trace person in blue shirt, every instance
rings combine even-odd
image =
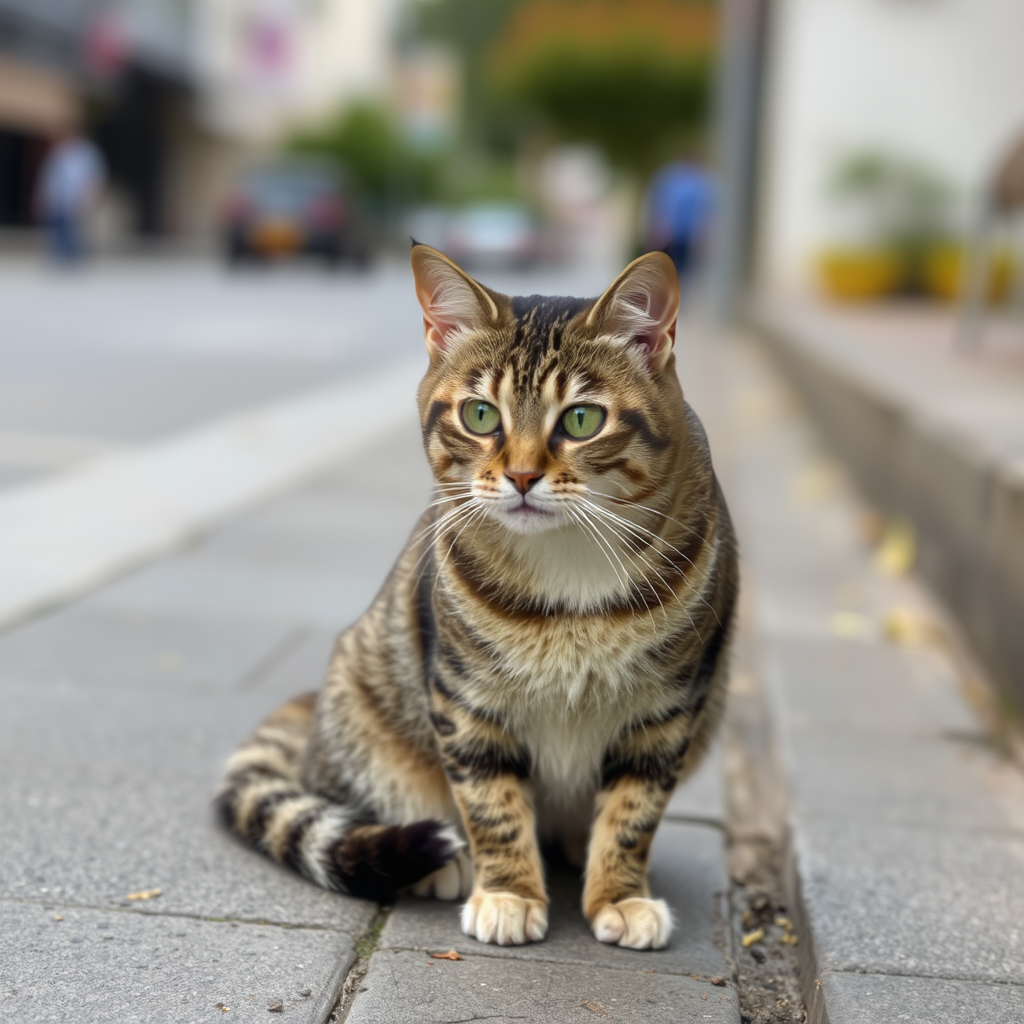
[[[648,250],[663,250],[671,257],[682,281],[691,278],[700,261],[709,233],[714,210],[714,185],[711,177],[700,163],[692,157],[684,157],[664,167],[655,174],[648,188],[646,205]]]
[[[86,254],[85,232],[88,215],[99,199],[105,179],[105,166],[98,148],[73,125],[68,125],[58,136],[41,165],[36,192],[36,211],[47,231],[51,255],[59,262],[70,264],[80,262]]]

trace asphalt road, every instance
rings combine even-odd
[[[232,274],[213,262],[152,261],[95,265],[72,275],[33,265],[0,265],[0,487],[12,486],[116,448],[178,433],[221,416],[363,372],[371,372],[421,349],[420,317],[407,264],[397,258],[368,273],[325,273],[319,266],[279,266]],[[610,281],[616,269],[541,268],[525,275],[480,274],[486,282],[515,293],[596,294]]]

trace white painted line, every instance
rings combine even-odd
[[[366,375],[292,399],[269,404],[162,441],[101,457],[59,475],[0,494],[0,628],[87,591],[131,567],[153,557],[324,470],[358,448],[391,421],[395,410],[411,410],[425,358],[390,364],[385,372]]]

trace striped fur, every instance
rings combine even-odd
[[[537,840],[556,840],[586,865],[583,910],[599,940],[639,948],[664,946],[671,926],[668,908],[648,892],[646,864],[650,843],[673,788],[700,762],[723,710],[727,653],[738,583],[734,537],[700,423],[682,398],[672,355],[679,289],[669,260],[658,253],[636,260],[599,299],[509,298],[487,290],[434,250],[416,245],[413,262],[431,364],[418,392],[425,450],[438,484],[434,499],[373,605],[338,641],[324,689],[278,710],[233,757],[219,801],[227,824],[243,839],[325,887],[383,900],[405,886],[441,897],[467,896],[462,928],[484,942],[517,943],[543,938],[548,906]],[[583,403],[604,409],[604,424],[593,437],[575,441],[558,425],[565,409]],[[475,435],[463,424],[461,409],[469,401],[487,401],[499,410],[502,424],[492,435]],[[468,841],[468,858],[454,829]]]

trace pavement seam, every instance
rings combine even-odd
[[[44,899],[6,895],[0,895],[0,901],[45,908],[58,908],[117,913],[140,916],[197,920],[210,923],[223,923],[262,927],[272,927],[290,930],[322,931],[348,935],[354,934],[346,929],[330,925],[296,923],[259,918],[245,918],[233,916],[213,916],[177,911],[145,910],[140,908],[101,904],[78,903],[58,898]]]
[[[816,981],[829,976],[866,977],[889,977],[928,981],[944,981],[983,985],[997,985],[1009,988],[1017,988],[1024,991],[1024,985],[1018,982],[995,978],[983,978],[944,974],[918,974],[893,971],[861,969],[827,968],[818,975]]]
[[[355,958],[338,990],[326,1024],[343,1024],[348,1017],[362,989],[362,983],[369,971],[371,957],[379,949],[381,936],[388,919],[394,910],[393,906],[379,908],[371,921],[353,943]]]

